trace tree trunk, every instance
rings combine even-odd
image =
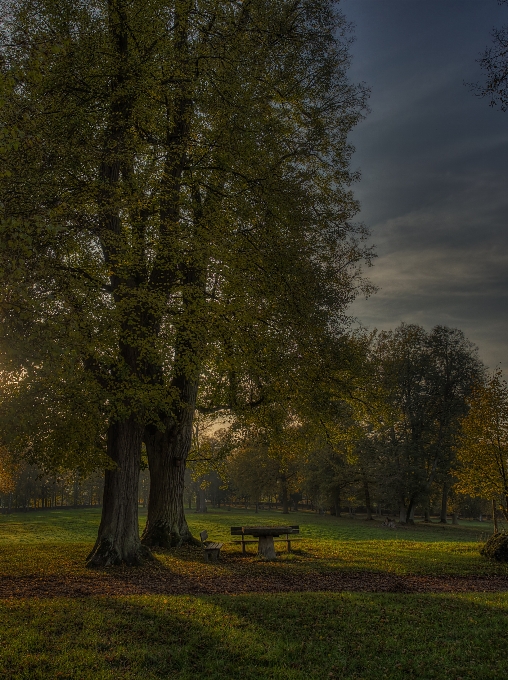
[[[365,473],[362,475],[363,481],[363,485],[365,501],[366,506],[367,514],[366,520],[373,520],[373,517],[370,492],[368,481],[366,474]]]
[[[180,545],[184,542],[194,542],[186,520],[184,510],[184,489],[186,460],[191,446],[192,420],[180,424],[171,419],[167,419],[165,432],[161,431],[152,426],[146,428],[144,438],[149,463],[150,477],[150,489],[146,525],[141,539],[143,544],[152,547],[160,547],[167,548]],[[198,489],[198,504],[202,500]]]
[[[73,507],[76,508],[78,507],[79,487],[79,477],[77,473],[76,473],[74,477],[73,486]]]
[[[443,486],[442,499],[440,517],[440,523],[447,524],[447,513],[448,491],[448,483],[446,480]]]
[[[281,480],[282,502],[282,514],[289,514],[289,510],[288,491],[287,481],[284,476]]]
[[[496,510],[496,504],[494,498],[492,501],[493,525],[494,525],[494,533],[497,534],[498,532],[498,526]]]
[[[430,510],[428,505],[426,505],[424,511],[424,521],[425,523],[429,523],[430,521]]]
[[[504,502],[505,503],[501,504],[500,508],[506,521],[508,521],[508,495],[504,497]]]
[[[115,423],[109,425],[107,447],[109,456],[117,466],[111,470],[106,470],[102,514],[97,541],[87,560],[87,567],[103,567],[120,564],[137,565],[150,556],[149,550],[141,545],[139,537],[138,514],[138,485],[143,428],[132,417],[128,420]]]
[[[197,507],[196,512],[205,513],[207,512],[206,498],[205,489],[204,489],[200,487],[199,486],[197,494],[199,498],[199,507]]]
[[[416,499],[412,498],[409,503],[406,514],[406,523],[409,524],[414,525],[415,500]]]
[[[406,511],[405,503],[401,501],[399,503],[399,522],[402,523],[406,523],[407,509]]]

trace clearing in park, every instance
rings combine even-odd
[[[100,516],[97,509],[20,512],[0,517],[0,568],[1,620],[0,677],[14,679],[66,678],[70,680],[178,678],[184,680],[198,678],[295,679],[464,678],[491,680],[507,676],[508,568],[480,557],[477,547],[491,531],[490,524],[464,521],[458,526],[417,523],[414,527],[389,530],[379,522],[295,513],[283,518],[280,513],[212,510],[205,515],[187,514],[193,534],[206,530],[211,541],[223,543],[220,561],[207,562],[200,546],[158,552],[156,563],[140,568],[84,569],[84,559],[94,540]],[[258,558],[253,544],[242,557],[241,546],[232,543],[231,526],[263,524],[280,525],[282,520],[300,525],[300,540],[289,554],[283,541],[277,545],[277,561]]]

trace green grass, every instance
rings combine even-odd
[[[418,523],[410,527],[402,527],[392,530],[383,527],[380,521],[368,522],[362,519],[337,518],[330,516],[318,516],[308,513],[292,513],[284,518],[281,513],[265,512],[257,514],[246,512],[211,511],[205,515],[188,514],[189,523],[196,533],[205,527],[211,538],[227,542],[231,540],[230,525],[277,524],[283,522],[300,525],[300,541],[293,546],[298,549],[296,555],[287,555],[281,550],[280,561],[291,561],[295,568],[308,569],[352,571],[366,570],[405,574],[489,575],[496,574],[508,574],[508,567],[485,560],[479,554],[479,546],[492,532],[492,524],[484,522],[464,522],[458,526]],[[226,544],[226,553],[239,549]]]
[[[331,679],[434,678],[488,680],[505,678],[508,671],[506,655],[508,612],[508,595],[394,595],[352,594],[310,594],[191,597],[162,597],[93,598],[74,600],[10,601],[0,605],[0,634],[4,643],[0,646],[0,673],[11,680],[36,680],[50,678],[82,680],[178,678],[184,680],[199,678],[219,679],[276,680]]]
[[[280,550],[279,568],[307,571],[374,571],[400,574],[493,575],[508,575],[508,567],[487,560],[479,555],[479,545],[492,531],[491,524],[465,521],[459,526],[418,523],[413,527],[390,530],[382,527],[380,521],[368,522],[362,519],[337,518],[300,512],[284,516],[280,513],[265,511],[257,515],[246,511],[213,510],[203,515],[190,512],[187,519],[195,535],[207,528],[210,539],[224,541],[224,559],[226,564],[229,555],[238,555],[241,549],[231,543],[230,527],[234,525],[291,523],[301,525],[300,542],[294,543],[295,553],[284,553],[283,543],[276,544]],[[82,570],[86,555],[92,547],[100,519],[100,511],[96,509],[73,511],[41,511],[0,516],[0,575],[15,572],[25,575],[35,573],[61,573],[63,567],[77,573]],[[174,570],[192,567],[203,572],[217,567],[204,564],[187,551],[178,550],[158,555],[162,564]],[[145,512],[140,512],[140,527],[145,522]],[[250,546],[251,559],[255,560],[255,546]]]
[[[230,596],[153,596],[7,599],[0,602],[0,678],[11,680],[39,680],[53,678],[72,680],[148,680],[163,678],[225,680],[238,678],[276,680],[360,680],[418,678],[493,680],[508,675],[508,593],[474,594],[268,593]],[[225,574],[238,565],[251,574],[272,569],[294,573],[332,570],[349,571],[368,570],[404,574],[508,574],[507,566],[493,564],[478,555],[478,540],[492,529],[485,523],[464,522],[459,526],[422,525],[390,531],[373,522],[300,513],[285,518],[278,512],[212,511],[203,516],[190,512],[187,518],[195,534],[206,527],[212,539],[226,541],[222,563],[204,564],[199,551],[177,550],[158,554],[162,566],[191,576]],[[22,512],[0,517],[0,576],[36,577],[84,573],[84,559],[93,542],[100,517],[98,510]],[[241,560],[238,547],[230,544],[230,525],[279,523],[300,524],[302,539],[295,554],[281,553],[277,563],[265,563],[253,555]]]

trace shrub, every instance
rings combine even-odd
[[[508,562],[508,534],[504,532],[498,533],[491,536],[480,550],[481,555],[494,559],[501,562]]]

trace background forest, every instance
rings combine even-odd
[[[256,406],[240,416],[222,409],[218,415],[198,411],[185,480],[185,502],[187,509],[205,513],[208,506],[220,508],[280,509],[284,514],[305,509],[321,514],[373,517],[382,515],[402,523],[413,523],[415,517],[457,523],[460,517],[477,518],[487,515],[498,521],[507,517],[508,480],[505,473],[508,394],[500,370],[489,376],[480,360],[476,349],[459,330],[439,326],[428,332],[416,325],[402,325],[394,331],[352,336],[348,340],[349,371],[333,372],[331,364],[319,383],[309,384],[304,409],[298,410],[282,401]],[[78,468],[51,475],[35,465],[14,463],[4,448],[1,503],[4,513],[16,509],[101,506],[104,483],[100,470],[90,475]],[[147,507],[150,482],[145,453],[140,473],[138,503]]]

